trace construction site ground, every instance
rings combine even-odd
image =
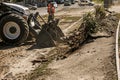
[[[31,41],[24,44],[25,45],[17,46],[0,46],[0,80],[47,80],[117,80],[116,68],[115,59],[115,38],[113,37],[104,37],[100,38],[93,39],[93,41],[91,42],[84,43],[79,49],[74,52],[68,57],[64,59],[59,59],[54,56],[54,53],[55,54],[60,55],[58,54],[62,53],[67,50],[64,45],[54,47],[50,48],[39,49],[39,47],[34,46],[34,42]],[[76,4],[69,7],[64,7],[60,10],[56,12],[55,17],[60,19],[60,21],[59,25],[63,31],[66,35],[70,33],[69,32],[75,29],[80,25],[82,15],[88,12],[93,10],[93,7],[85,6],[81,7]],[[48,62],[44,62],[46,63],[40,61],[40,58],[44,56],[45,57],[52,55],[55,57],[54,58]]]

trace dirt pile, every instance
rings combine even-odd
[[[100,28],[99,27],[99,31],[103,32],[103,31],[107,32],[107,34],[111,36],[115,33],[118,23],[119,19],[117,18],[115,14],[108,14],[110,15],[106,16],[106,18],[102,20],[99,24]]]
[[[93,13],[88,13],[83,16],[83,20],[82,23],[79,28],[74,31],[70,33],[70,35],[65,38],[65,40],[69,46],[70,46],[72,50],[76,50],[85,40],[87,40],[88,37],[91,36],[89,37],[93,37],[108,36],[106,37],[111,36],[113,36],[116,30],[118,22],[119,19],[117,17],[115,13],[111,13],[105,12],[105,9],[104,8],[100,6],[96,6],[95,8],[95,12]]]

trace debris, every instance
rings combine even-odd
[[[37,63],[46,62],[49,60],[45,59],[38,59],[40,60],[35,60],[31,61],[33,64],[34,65]]]
[[[117,18],[116,14],[112,13],[110,13],[107,15],[106,15],[107,13],[104,8],[100,6],[96,6],[95,8],[95,10],[96,8],[95,13],[88,13],[83,16],[83,21],[79,28],[70,33],[67,37],[64,38],[64,41],[68,44],[71,49],[71,51],[73,51],[79,48],[81,44],[87,40],[89,36],[91,37],[107,37],[114,36],[116,30],[117,24],[119,19]],[[94,33],[94,36],[93,35]]]

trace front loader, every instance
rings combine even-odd
[[[33,36],[36,40],[36,43],[41,47],[51,47],[55,46],[55,43],[61,41],[61,37],[64,37],[64,35],[62,31],[59,27],[58,24],[59,20],[55,20],[51,22],[47,23],[44,20],[39,14],[38,12],[34,14],[33,13],[29,13],[29,9],[27,8],[16,4],[8,3],[2,2],[4,3],[0,3],[0,38],[5,44],[10,45],[16,45],[24,43],[28,38],[28,37],[32,37],[33,39]],[[43,26],[40,22],[39,19],[42,19],[44,23]]]

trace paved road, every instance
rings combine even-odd
[[[57,8],[56,7],[56,12],[63,9],[63,8],[66,9],[70,8],[74,8],[78,7],[78,3],[74,3],[76,4],[72,4],[71,6],[64,6],[64,4],[59,4]],[[36,10],[31,10],[32,13],[39,12],[40,15],[44,15],[48,14],[47,11],[47,7],[41,7]],[[86,6],[82,7],[81,8],[81,9],[85,9],[87,7],[92,8],[88,6],[84,7]]]
[[[47,13],[47,7],[41,7],[36,10],[31,10],[32,13],[39,12],[40,15],[46,15]],[[55,9],[57,10],[55,11],[57,11],[61,10],[64,6],[65,5],[61,4],[57,6],[59,7]]]

